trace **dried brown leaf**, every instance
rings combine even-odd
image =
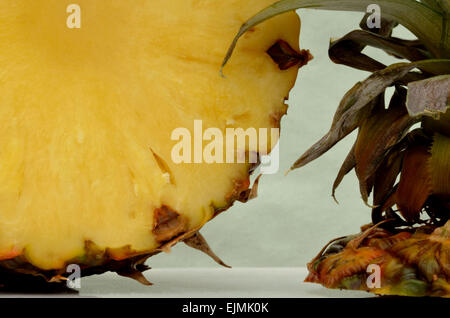
[[[184,243],[190,247],[198,250],[204,253],[209,256],[217,263],[222,266],[229,268],[231,268],[232,267],[228,265],[223,262],[212,250],[204,237],[198,232],[191,236],[183,240]]]
[[[431,156],[428,151],[428,147],[421,145],[411,147],[406,151],[403,163],[399,185],[396,194],[396,202],[403,217],[408,221],[415,221],[419,216],[425,203],[432,191],[432,186],[431,173],[428,162]]]
[[[363,49],[368,46],[380,49],[393,56],[413,61],[419,61],[430,57],[427,52],[411,45],[413,41],[408,41],[396,38],[386,37],[364,30],[357,30],[349,33],[344,37],[330,43],[329,56],[332,61],[338,64],[343,64],[358,69],[373,72],[378,71],[385,68],[385,65],[362,53]]]
[[[338,202],[335,194],[337,189],[341,183],[343,179],[356,165],[356,160],[354,152],[355,150],[355,143],[343,163],[333,184],[332,191],[332,196],[336,202],[337,204]]]
[[[380,71],[376,72],[364,81],[358,83],[345,95],[338,108],[334,117],[330,131],[299,158],[293,165],[290,170],[299,168],[316,159],[327,151],[346,136],[362,124],[362,123],[369,115],[376,103],[375,98],[384,92],[387,87],[391,85],[397,80],[405,76],[411,70],[418,65],[415,63],[399,63],[390,66]]]
[[[441,75],[419,81],[412,82],[408,84],[408,89],[407,108],[410,115],[415,116],[426,115],[439,118],[437,117],[446,112],[449,106],[450,98],[450,75]]]
[[[446,196],[450,196],[450,138],[439,134],[436,134],[434,137],[433,144],[431,150],[430,166],[432,177],[432,185],[433,193],[439,195]]]
[[[135,280],[143,285],[150,286],[154,284],[149,281],[148,281],[146,277],[144,276],[142,272],[136,269],[129,269],[131,270],[123,271],[117,271],[117,275],[118,274],[121,276],[127,277]]]
[[[389,109],[380,109],[365,121],[361,126],[355,148],[356,166],[355,170],[360,183],[361,194],[367,205],[367,202],[369,193],[366,189],[371,189],[371,182],[375,182],[374,177],[377,170],[383,162],[390,149],[400,141],[408,129],[414,124],[415,120],[409,117],[404,106],[404,99],[397,104],[391,103]],[[398,98],[394,95],[393,100]],[[401,91],[397,91],[400,96]]]
[[[387,155],[375,174],[374,188],[373,205],[378,206],[384,203],[392,192],[394,186],[401,169],[402,162],[404,153],[398,150],[391,152]]]
[[[260,179],[262,175],[261,173],[255,180],[251,189],[248,189],[240,193],[239,197],[237,200],[243,203],[245,203],[251,200],[256,198],[258,194],[258,187]]]
[[[384,36],[388,37],[392,35],[392,32],[394,28],[398,26],[398,22],[392,19],[388,19],[382,16],[380,20],[380,28],[369,28],[367,22],[368,18],[372,17],[372,13],[366,13],[360,23],[360,28],[366,31]]]

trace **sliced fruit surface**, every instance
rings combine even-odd
[[[151,0],[78,0],[80,28],[69,28],[66,22],[72,12],[67,12],[68,2],[57,0],[37,0],[31,1],[1,0],[0,8],[0,260],[10,259],[19,255],[34,266],[44,270],[59,269],[72,260],[82,259],[89,241],[101,251],[108,249],[110,258],[122,259],[139,254],[150,253],[173,238],[198,228],[213,217],[217,210],[229,207],[239,192],[248,189],[250,163],[174,163],[171,153],[177,142],[170,138],[176,128],[187,128],[192,136],[190,144],[194,144],[194,120],[202,120],[202,128],[217,127],[224,133],[227,127],[278,128],[281,116],[286,112],[285,100],[296,79],[297,67],[282,70],[266,51],[280,40],[298,51],[299,20],[295,13],[284,14],[252,29],[239,44],[222,78],[219,72],[224,53],[240,25],[256,11],[270,4],[273,0]]]

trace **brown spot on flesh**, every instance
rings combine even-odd
[[[155,237],[158,242],[163,242],[167,241],[180,234],[186,231],[187,225],[187,220],[178,213],[167,206],[164,205],[154,211],[154,226],[152,231]]]
[[[150,284],[143,276],[136,272],[141,272],[151,269],[143,264],[148,258],[168,249],[180,241],[187,239],[200,230],[201,226],[195,228],[189,231],[187,229],[187,220],[172,209],[166,206],[163,206],[155,210],[153,231],[158,241],[162,244],[159,248],[153,251],[145,251],[137,252],[131,249],[130,246],[124,246],[120,248],[100,248],[93,242],[89,240],[85,240],[85,254],[80,258],[76,258],[69,261],[65,264],[78,264],[82,269],[82,277],[99,274],[110,271],[126,277],[132,278],[146,285]],[[58,275],[63,276],[68,275],[65,270],[67,266],[63,266],[61,269],[49,270],[42,270],[30,264],[23,254],[10,259],[0,261],[0,285],[14,286],[18,286],[25,281],[33,284],[37,281],[50,282],[54,276],[53,281],[61,279]],[[248,177],[241,180],[235,180],[235,186],[227,196],[227,200],[228,204],[222,207],[213,207],[215,211],[214,217],[231,207],[234,201],[243,195],[250,186],[250,179]],[[249,164],[248,173],[250,174],[257,168],[258,164]]]
[[[288,107],[288,105],[284,104],[283,108],[281,110],[271,113],[269,116],[270,124],[274,127],[272,128],[276,128],[280,129],[280,123],[283,116],[286,115]],[[270,132],[270,129],[269,130]]]
[[[262,175],[261,173],[255,180],[253,184],[252,188],[248,188],[248,189],[240,193],[238,200],[239,201],[243,203],[249,202],[248,201],[256,198],[258,193],[258,187],[259,181]]]
[[[298,52],[291,47],[288,43],[282,40],[279,40],[267,50],[267,52],[275,63],[279,66],[280,70],[286,70],[292,67],[296,66],[300,68],[308,63],[313,57],[309,50],[302,50]]]
[[[167,175],[169,183],[175,185],[175,181],[172,173],[167,163],[163,158],[153,151],[154,150],[150,148],[150,152],[151,151],[156,162],[163,175]]]
[[[226,200],[229,202],[234,202],[235,200],[239,200],[243,194],[243,192],[244,194],[248,188],[249,190],[250,183],[250,179],[248,176],[246,179],[240,180],[235,180],[233,190],[226,196]]]

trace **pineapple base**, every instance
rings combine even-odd
[[[445,225],[434,229],[427,225],[412,230],[406,229],[394,232],[389,231],[372,224],[362,227],[362,233],[333,240],[308,264],[309,274],[304,282],[318,283],[330,289],[360,290],[380,295],[387,295],[421,297],[425,296],[450,298],[450,220]]]

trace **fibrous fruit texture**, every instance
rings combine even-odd
[[[70,11],[65,0],[1,0],[0,5],[0,272],[0,284],[18,273],[42,276],[51,282],[63,279],[67,264],[78,263],[86,274],[111,270],[140,279],[144,260],[149,256],[171,246],[175,242],[188,239],[189,245],[205,250],[203,238],[195,232],[219,212],[227,208],[249,189],[250,163],[174,163],[171,154],[174,144],[170,134],[178,127],[187,128],[194,136],[194,120],[202,120],[203,128],[216,127],[223,131],[228,127],[278,128],[281,116],[286,112],[285,100],[297,76],[297,67],[283,67],[283,51],[298,52],[299,20],[295,13],[287,13],[253,29],[238,46],[237,53],[227,68],[226,79],[219,72],[224,53],[238,28],[253,12],[270,4],[272,0],[151,0],[78,0],[76,10]],[[68,19],[79,19],[79,24],[71,28]],[[279,55],[266,52],[271,48]]]

